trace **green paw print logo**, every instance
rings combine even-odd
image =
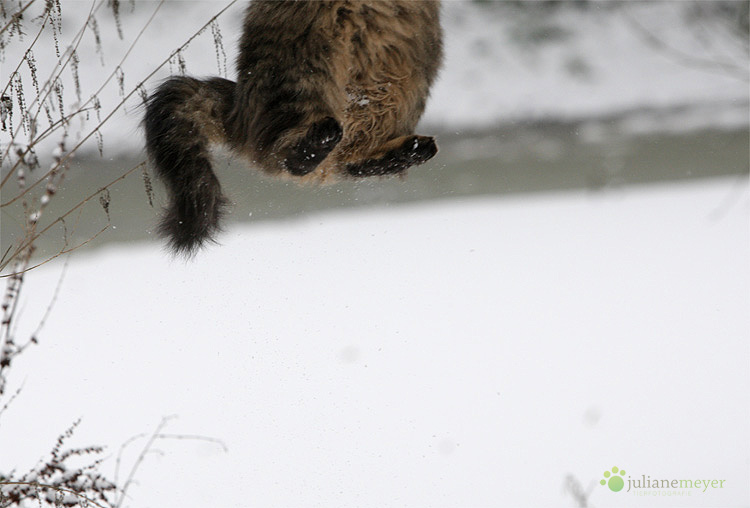
[[[604,479],[600,480],[600,485],[607,485],[612,492],[617,492],[623,489],[624,485],[624,481],[622,477],[625,475],[625,470],[622,470],[615,466],[610,471],[606,471],[603,473]]]

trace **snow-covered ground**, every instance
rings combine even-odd
[[[449,0],[444,2],[445,64],[424,117],[424,128],[454,131],[476,130],[519,121],[574,120],[643,111],[661,114],[641,116],[634,128],[652,127],[666,129],[718,126],[736,127],[748,125],[748,83],[749,77],[747,41],[732,32],[725,21],[708,16],[690,18],[695,2],[637,2],[615,9],[606,1],[590,9],[514,9],[501,2],[470,2]],[[167,2],[121,2],[120,15],[124,39],[118,39],[112,14],[103,1],[96,15],[102,42],[101,55],[97,52],[93,30],[87,30],[78,49],[82,101],[88,100],[121,61],[122,92],[128,93],[228,2],[212,1]],[[208,29],[183,52],[187,74],[202,76],[221,74],[233,79],[236,41],[239,35],[244,2],[237,2],[219,20],[222,48],[215,47],[214,30]],[[126,105],[127,114],[117,113],[102,132],[106,156],[133,155],[143,144],[138,124],[142,111],[137,107],[141,100],[137,92]],[[65,1],[62,46],[73,40],[94,4],[90,1]],[[33,52],[43,81],[57,60],[49,33]],[[103,117],[120,102],[120,83],[115,76],[100,94]],[[15,39],[8,45],[2,66],[4,79],[26,50],[26,44]],[[152,91],[161,79],[180,71],[176,59],[145,82],[145,91]],[[63,92],[69,105],[76,100],[71,68],[63,74]],[[97,143],[93,137],[80,153],[97,153]],[[30,88],[30,77],[25,73],[25,87]],[[144,26],[142,37],[130,48]]]
[[[36,347],[21,356],[12,380],[24,390],[2,418],[0,467],[26,468],[48,451],[57,434],[78,416],[84,417],[74,442],[110,444],[110,472],[118,445],[134,434],[152,429],[163,415],[179,414],[166,431],[217,437],[226,442],[228,453],[210,442],[162,441],[140,470],[131,507],[334,506],[575,506],[563,486],[568,473],[592,491],[589,501],[597,506],[748,506],[750,502],[748,431],[750,400],[750,267],[750,193],[745,180],[720,179],[707,182],[634,188],[595,194],[578,192],[317,214],[298,220],[236,227],[192,262],[171,261],[155,244],[105,249],[72,258],[58,300]],[[725,480],[723,487],[668,496],[651,489],[648,499],[597,484],[614,465],[626,470],[630,478]],[[62,266],[58,264],[35,270],[28,281],[24,324],[33,328],[54,288]],[[132,465],[136,448],[125,459]]]

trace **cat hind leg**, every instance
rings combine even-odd
[[[359,160],[346,163],[345,170],[348,175],[355,177],[385,176],[402,173],[411,166],[423,164],[432,158],[437,153],[438,148],[434,138],[429,136],[413,135],[407,135],[390,140],[372,154]]]

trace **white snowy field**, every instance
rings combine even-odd
[[[164,415],[179,415],[165,431],[217,437],[229,448],[198,441],[162,441],[144,461],[127,505],[141,507],[347,506],[576,506],[563,487],[568,474],[582,483],[593,506],[750,506],[750,449],[747,441],[750,406],[750,191],[746,179],[731,178],[665,186],[631,187],[599,193],[576,192],[498,199],[491,198],[311,215],[301,220],[236,227],[190,263],[169,259],[156,243],[104,249],[71,257],[58,299],[36,346],[18,358],[10,384],[24,388],[0,421],[0,470],[24,470],[49,451],[57,435],[79,416],[84,420],[70,444],[108,444],[110,453],[103,470],[112,472],[118,446],[134,434],[151,431]],[[725,480],[721,489],[648,490],[649,497],[611,491],[597,482],[615,465],[631,478]],[[63,263],[57,262],[32,271],[24,288],[23,327],[34,328],[55,288]],[[125,471],[132,464],[142,440],[125,456]]]

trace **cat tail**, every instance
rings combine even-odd
[[[228,204],[212,167],[209,147],[211,143],[227,143],[226,125],[235,92],[235,82],[221,78],[201,80],[189,77],[172,77],[160,85],[147,101],[144,123],[147,151],[158,178],[167,186],[168,202],[158,227],[159,234],[167,239],[169,247],[175,254],[191,256],[214,237],[220,230],[220,223]]]

